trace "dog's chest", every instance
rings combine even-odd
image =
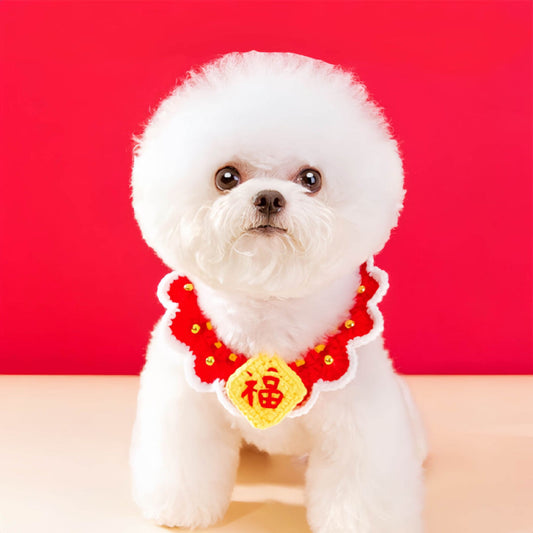
[[[199,304],[214,326],[220,339],[234,350],[251,355],[262,353],[275,353],[288,362],[298,358],[303,351],[310,347],[337,325],[352,304],[354,289],[359,283],[358,277],[352,275],[345,279],[338,280],[327,288],[305,298],[288,300],[279,299],[259,300],[219,293],[208,288],[200,287],[199,294]]]
[[[286,418],[279,424],[266,429],[257,429],[251,426],[248,421],[243,418],[239,417],[234,419],[244,441],[255,446],[261,450],[273,454],[306,455],[310,450],[310,440],[308,432],[305,427],[303,422],[303,418]]]

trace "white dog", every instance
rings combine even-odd
[[[306,497],[309,523],[314,533],[417,533],[421,531],[423,434],[406,388],[395,374],[380,336],[383,324],[377,305],[387,287],[386,275],[373,265],[372,256],[381,250],[397,220],[404,196],[402,163],[381,110],[369,100],[365,88],[350,73],[320,61],[292,54],[250,52],[229,54],[191,74],[156,110],[136,148],[133,172],[133,206],[145,240],[168,266],[188,278],[172,273],[163,279],[158,294],[168,311],[154,329],[143,370],[131,454],[134,497],[145,516],[167,526],[204,527],[219,521],[229,506],[243,440],[271,453],[308,454]]]

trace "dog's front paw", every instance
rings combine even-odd
[[[313,533],[369,533],[368,529],[358,518],[353,505],[343,505],[342,501],[332,502],[329,498],[320,503],[308,504],[307,514],[309,523]]]
[[[386,509],[370,509],[357,504],[361,502],[347,501],[340,494],[337,502],[329,502],[329,505],[314,505],[308,509],[308,520],[313,533],[422,533],[422,523],[420,514],[408,514],[401,516],[388,513]]]
[[[192,488],[164,486],[154,486],[149,489],[141,491],[136,490],[135,499],[144,517],[162,526],[192,528],[205,528],[219,521],[224,515],[230,502],[226,496],[209,491],[200,494]]]
[[[354,482],[345,484],[342,488],[325,491],[321,489],[315,490],[309,495],[307,513],[309,522],[313,533],[422,533],[421,513],[416,504],[403,494],[390,495],[406,505],[397,507],[394,502],[385,502],[378,498],[370,499],[368,495],[373,487],[369,482],[367,490]],[[406,485],[404,490],[407,494],[412,488]]]
[[[342,479],[342,473],[331,467],[323,471],[320,484],[308,486],[307,499],[307,511],[308,521],[313,533],[422,533],[421,500],[418,495],[419,490],[416,481],[411,484],[406,480],[400,490],[391,490],[393,479],[386,485],[377,485],[377,479],[370,480],[364,483],[355,475]],[[315,481],[316,472],[308,472],[308,480]],[[388,500],[382,497],[387,494]],[[328,470],[332,475],[327,475]]]

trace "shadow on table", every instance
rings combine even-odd
[[[216,527],[211,530],[215,531],[219,530],[229,531],[233,531],[230,525],[239,522],[242,524],[249,523],[251,527],[248,531],[255,533],[265,533],[269,532],[284,533],[311,533],[307,524],[305,507],[302,505],[292,505],[274,501],[258,502],[237,502],[233,501],[230,506],[226,515],[222,522]]]

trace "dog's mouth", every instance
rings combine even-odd
[[[258,232],[264,234],[286,233],[287,229],[281,227],[268,224],[264,224],[266,225],[261,225],[249,228],[248,231],[251,232]]]

